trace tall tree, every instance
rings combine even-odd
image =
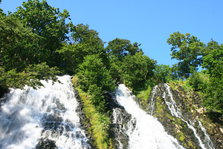
[[[139,44],[136,42],[135,42],[132,44],[129,40],[116,38],[116,39],[113,40],[109,42],[107,48],[106,46],[107,53],[116,57],[120,60],[124,57],[128,55],[133,55],[137,53],[138,52],[142,52],[142,49],[140,49],[140,44]]]
[[[179,73],[179,76],[183,78],[188,78],[191,74],[193,72],[197,70],[198,66],[200,66],[202,62],[202,57],[201,59],[203,49],[205,45],[196,37],[188,33],[184,34],[178,33],[180,32],[176,32],[172,34],[171,34],[167,41],[167,43],[171,45],[171,57],[179,61],[177,65]]]
[[[19,71],[24,69],[27,65],[32,64],[36,64],[41,62],[45,55],[45,51],[43,49],[41,45],[41,42],[42,38],[38,35],[32,32],[30,28],[27,28],[22,24],[23,23],[13,16],[9,15],[10,16],[2,15],[0,13],[0,33],[1,31],[0,38],[0,65],[6,69],[7,70],[15,69],[15,68]]]
[[[106,48],[106,51],[108,55],[109,59],[109,68],[113,78],[117,83],[123,82],[122,75],[122,67],[124,59],[128,56],[132,56],[139,52],[143,55],[141,47],[140,49],[140,44],[139,44],[136,42],[135,42],[132,44],[129,40],[116,38],[116,39],[113,40],[109,42]]]
[[[155,66],[155,61],[144,55],[143,54],[142,52],[139,52],[134,55],[129,55],[125,57],[120,67],[121,77],[122,82],[126,84],[127,86],[132,88],[133,90],[133,92],[136,88],[141,87],[143,86],[146,80],[153,76],[153,70]]]
[[[162,82],[163,83],[167,82],[174,78],[173,72],[172,68],[168,65],[155,65],[154,74],[154,78],[157,84]]]
[[[98,56],[100,55],[89,55],[84,58],[84,62],[81,64],[80,64],[77,75],[80,80],[80,87],[85,91],[89,92],[92,97],[92,101],[99,111],[105,111],[106,100],[104,97],[104,93],[113,91],[115,87],[114,81],[112,79],[108,69],[107,69],[103,63],[102,59]]]
[[[206,106],[213,110],[218,110],[222,112],[223,114],[223,91],[222,93],[223,87],[223,44],[219,45],[216,41],[212,41],[210,42],[209,42],[205,50],[203,58],[203,62],[202,66],[205,68],[210,76],[210,83],[207,88],[206,93],[207,96],[206,97],[205,102]]]
[[[39,1],[41,0],[28,0],[27,2],[23,2],[22,6],[18,7],[17,11],[15,12],[15,16],[22,20],[24,24],[32,29],[32,32],[42,37],[42,46],[45,50],[45,61],[46,61],[51,65],[57,65],[55,64],[58,58],[57,52],[55,51],[61,47],[63,42],[65,42],[68,38],[67,34],[69,33],[70,27],[73,23],[66,23],[69,18],[69,14],[67,10],[60,12],[58,8],[55,8],[51,6],[45,0]]]
[[[102,58],[103,62],[107,61],[107,58],[105,50],[103,41],[99,38],[98,34],[95,30],[89,29],[89,26],[87,25],[79,24],[73,27],[72,38],[71,40],[74,41],[72,44],[67,44],[57,51],[62,57],[64,64],[65,70],[71,74],[72,74],[76,73],[76,69],[77,69],[79,64],[80,64],[84,61],[84,57],[88,55],[92,55],[95,54],[99,55],[100,58]]]

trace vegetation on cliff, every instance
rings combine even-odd
[[[176,75],[178,79],[184,79],[182,80],[188,79],[189,83],[193,90],[197,91],[202,94],[203,104],[209,111],[213,111],[223,113],[223,81],[223,45],[219,44],[215,41],[211,41],[206,44],[200,41],[197,37],[193,36],[188,33],[184,34],[178,33],[180,32],[176,32],[171,35],[167,42],[172,46],[171,51],[172,58],[176,59],[179,61],[174,67]],[[199,68],[203,68],[201,72],[198,72]]]

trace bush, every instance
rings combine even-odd
[[[17,72],[16,69],[14,69],[7,71],[0,67],[0,86],[2,86],[4,88],[10,88],[8,87],[17,88],[22,88],[26,85],[32,86],[33,87],[37,87],[42,85],[40,81],[40,80],[44,79],[47,80],[49,79],[56,80],[56,75],[60,74],[60,71],[55,67],[50,68],[46,63],[40,63],[42,64],[33,65],[29,65],[25,70],[21,72]]]
[[[85,90],[83,91],[88,91],[90,86],[93,85],[95,85],[101,88],[102,92],[113,91],[115,87],[114,81],[113,81],[108,69],[105,67],[103,63],[101,58],[97,55],[89,55],[84,58],[84,62],[83,63],[79,65],[79,67],[77,75],[80,80],[81,89]]]

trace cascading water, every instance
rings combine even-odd
[[[203,149],[214,149],[213,144],[210,139],[210,138],[206,132],[200,121],[198,121],[199,125],[205,136],[205,140],[202,141],[201,137],[199,135],[193,125],[191,121],[190,120],[186,120],[182,114],[181,110],[178,107],[173,97],[173,93],[172,95],[170,88],[167,84],[164,84],[164,85],[166,92],[163,92],[163,98],[167,106],[170,111],[171,115],[181,119],[181,120],[187,124],[188,128],[192,130],[198,142],[200,147]],[[152,102],[154,102],[154,99],[152,99]],[[170,98],[167,98],[168,97]]]
[[[204,140],[205,143],[206,141],[208,149],[213,149],[214,147],[212,146],[214,146],[209,136],[206,131],[206,130],[203,126],[199,120],[198,122],[199,126],[203,132],[205,137]]]
[[[155,104],[154,97],[157,91],[157,87],[159,86],[155,86],[152,91],[151,96],[150,109],[150,114],[153,115],[155,107]]]
[[[166,133],[163,127],[160,122],[156,120],[157,119],[148,114],[140,108],[134,100],[134,96],[132,96],[130,91],[124,86],[126,85],[121,84],[116,91],[116,99],[119,104],[124,107],[125,110],[131,115],[131,119],[128,123],[128,128],[125,133],[128,135],[129,139],[128,144],[128,148],[131,149],[183,149],[183,148],[178,142],[176,139]],[[114,117],[118,114],[114,115]]]
[[[75,97],[74,91],[72,87],[71,80],[70,76],[64,76],[62,77],[58,77],[59,82],[46,81],[42,81],[42,84],[45,86],[38,89],[34,89],[26,86],[24,90],[16,89],[11,89],[11,92],[4,98],[7,98],[7,102],[1,107],[0,116],[0,149],[33,149],[37,147],[40,140],[51,140],[58,149],[86,149],[91,148],[89,144],[86,136],[83,129],[81,129],[80,122],[79,113],[76,111],[79,105]]]

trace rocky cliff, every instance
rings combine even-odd
[[[171,135],[178,139],[183,146],[188,149],[197,149],[204,148],[213,149],[211,148],[222,149],[223,147],[223,128],[222,121],[219,119],[215,120],[211,119],[210,114],[206,112],[205,108],[201,107],[201,100],[198,94],[192,91],[187,92],[180,86],[176,84],[170,84],[172,87],[166,84],[159,84],[154,88],[149,100],[148,101],[147,112],[151,114],[159,120],[163,125],[170,135]]]

